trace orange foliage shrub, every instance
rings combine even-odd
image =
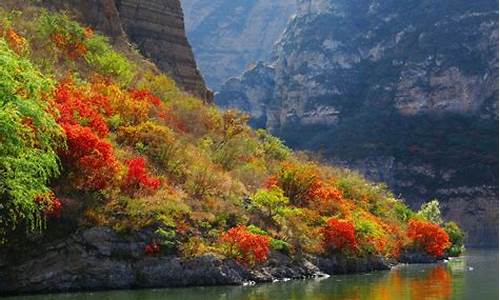
[[[318,211],[319,213],[327,215],[333,215],[340,212],[346,216],[348,215],[342,193],[340,190],[333,186],[320,180],[316,180],[310,187],[307,194],[306,200],[309,205],[310,206]]]
[[[270,237],[249,232],[246,226],[241,225],[231,229],[222,235],[220,238],[221,243],[225,246],[225,251],[226,255],[237,258],[240,261],[247,264],[252,265],[266,261],[270,251]]]
[[[409,227],[407,233],[408,236],[415,246],[419,247],[427,252],[427,253],[436,257],[440,257],[444,255],[445,251],[450,245],[448,234],[438,225],[430,222],[417,220],[411,220],[409,223]]]
[[[318,177],[318,173],[316,169],[313,165],[305,164],[285,163],[278,174],[269,178],[265,183],[266,187],[270,188],[277,186],[281,188],[289,199],[291,204],[298,206],[305,206],[309,200],[308,196],[311,187]]]
[[[75,60],[83,57],[87,54],[88,50],[85,44],[85,40],[92,38],[93,32],[91,28],[88,27],[84,29],[83,34],[77,34],[74,32],[67,31],[62,29],[52,33],[50,36],[50,38],[57,48],[66,54],[70,59]]]
[[[264,187],[267,189],[272,189],[278,187],[279,187],[279,181],[277,176],[274,175],[267,178],[264,183]]]
[[[319,173],[315,166],[313,165],[286,163],[277,175],[270,176],[264,183],[264,188],[271,189],[277,187],[281,188],[289,199],[291,203],[297,206],[304,207],[308,206],[316,210],[322,214],[327,214],[331,215],[338,212],[347,213],[342,192],[330,183],[320,179]]]
[[[307,198],[311,200],[318,199],[325,201],[340,201],[342,198],[342,192],[336,188],[323,182],[324,181],[316,180],[309,188],[307,196]]]
[[[0,30],[0,36],[4,36],[4,37],[8,44],[11,49],[18,54],[22,53],[26,50],[27,44],[26,39],[18,34],[13,28],[9,28],[4,31],[3,33],[1,29]]]
[[[341,220],[334,218],[330,218],[327,222],[323,227],[321,231],[323,238],[322,243],[325,251],[341,251],[339,252],[347,251],[352,252],[357,250],[357,244],[354,224],[352,222],[345,220]]]

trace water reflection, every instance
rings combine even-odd
[[[471,251],[468,256],[452,260],[447,263],[432,265],[416,265],[400,266],[390,271],[356,275],[333,276],[327,279],[319,280],[304,280],[243,287],[217,287],[153,290],[74,294],[11,298],[16,300],[27,299],[35,300],[50,299],[60,300],[64,299],[71,300],[89,299],[110,300],[143,300],[178,299],[189,300],[193,299],[214,300],[239,299],[252,300],[278,300],[283,299],[300,300],[307,299],[324,300],[328,299],[359,300],[367,299],[380,300],[398,300],[415,299],[422,300],[431,299],[435,300],[452,299],[498,299],[498,250]]]
[[[385,272],[352,276],[337,276],[321,281],[296,282],[277,285],[272,287],[266,286],[258,286],[251,289],[237,288],[232,290],[227,299],[273,300],[280,299],[314,299],[323,300],[330,299],[359,300],[368,299],[381,300],[404,299],[432,299],[436,300],[451,299],[454,280],[452,270],[448,265],[442,264],[433,266],[422,266],[418,269],[409,270],[405,267],[399,267],[390,272]],[[459,277],[455,280],[463,280],[463,277]]]

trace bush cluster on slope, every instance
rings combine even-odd
[[[460,230],[450,225],[446,227],[454,244],[449,242],[447,233],[431,220],[424,220],[425,214],[415,214],[382,186],[370,183],[354,173],[321,164],[292,152],[277,139],[262,130],[254,131],[247,125],[248,117],[237,111],[222,111],[178,90],[170,78],[153,70],[142,72],[143,68],[113,49],[103,37],[71,20],[67,15],[30,9],[29,16],[0,10],[0,91],[2,102],[0,113],[0,165],[1,179],[0,236],[7,239],[21,225],[32,233],[43,229],[47,217],[76,218],[83,226],[105,225],[121,232],[153,227],[158,238],[149,242],[145,253],[156,256],[167,249],[189,257],[214,252],[239,259],[249,265],[264,262],[271,250],[290,253],[341,254],[356,256],[372,254],[396,258],[403,248],[415,248],[440,257],[447,249],[461,249]],[[70,210],[78,210],[78,214],[64,215]]]

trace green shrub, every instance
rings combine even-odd
[[[448,250],[448,254],[451,256],[458,256],[465,250],[464,246],[465,234],[455,222],[448,222],[443,225],[444,229],[448,235],[450,240],[451,244],[450,248]]]
[[[173,229],[168,228],[168,229],[159,228],[157,229],[156,229],[155,233],[158,237],[160,240],[160,244],[165,247],[169,249],[175,248],[177,246],[176,237],[176,231]]]
[[[270,242],[270,246],[272,250],[288,253],[290,250],[290,245],[286,242],[282,240],[272,238]]]
[[[135,75],[134,67],[125,56],[117,52],[111,47],[107,38],[101,35],[93,33],[87,28],[82,27],[79,23],[70,19],[67,15],[58,13],[51,13],[44,11],[38,21],[38,34],[41,41],[45,43],[52,41],[55,45],[55,47],[69,55],[69,58],[75,59],[82,56],[89,65],[95,68],[95,71],[105,76],[110,76],[124,86],[128,85]],[[59,39],[59,45],[57,41],[56,35]]]
[[[401,201],[397,201],[394,205],[394,211],[397,217],[400,221],[405,222],[409,221],[415,214],[405,203]]]
[[[121,54],[116,52],[109,44],[106,38],[100,35],[94,35],[93,37],[87,40],[85,44],[89,50],[85,58],[88,63],[96,68],[99,73],[116,79],[121,85],[126,86],[129,84],[135,75],[134,67],[127,59],[126,57]]]
[[[288,252],[290,247],[288,243],[282,240],[278,239],[271,238],[270,241],[270,245],[271,249],[278,251],[284,252]],[[247,226],[247,230],[251,233],[256,234],[268,236],[269,234],[264,230],[252,224],[252,225]]]
[[[271,135],[265,130],[259,128],[256,132],[259,142],[259,147],[262,152],[267,159],[272,160],[285,161],[291,154],[291,150],[285,146],[281,140]]]
[[[257,209],[263,213],[269,218],[272,218],[278,214],[289,202],[288,198],[284,194],[283,189],[282,191],[279,187],[275,187],[270,190],[263,189],[258,190],[251,198],[251,203],[253,208]]]

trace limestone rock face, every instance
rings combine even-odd
[[[137,45],[143,55],[149,58],[162,70],[172,75],[175,80],[182,88],[195,94],[203,99],[211,100],[211,93],[207,90],[204,80],[197,67],[192,50],[185,34],[183,12],[179,0],[149,0],[145,1],[133,0],[115,0],[124,29],[131,41]]]
[[[216,103],[219,107],[226,108],[237,107],[247,112],[252,116],[251,125],[258,128],[264,128],[267,123],[267,109],[273,97],[274,77],[274,68],[262,63],[259,63],[251,67],[250,72],[245,72],[242,78],[233,78],[227,81],[221,94],[217,94],[217,99],[222,100]]]
[[[118,38],[126,38],[122,26],[118,12],[116,8],[114,0],[90,0],[86,1],[72,0],[42,0],[40,4],[51,9],[58,10],[67,10],[76,15],[77,18],[82,22],[101,32],[111,38],[115,43]]]
[[[393,0],[299,0],[296,14],[275,46],[273,57],[260,67],[248,70],[239,78],[227,81],[216,98],[217,103],[231,103],[231,95],[239,95],[234,105],[251,113],[257,111],[256,120],[266,119],[266,127],[281,137],[292,147],[319,151],[332,161],[357,169],[372,179],[386,181],[397,195],[402,195],[413,207],[418,208],[422,202],[437,198],[441,201],[446,217],[456,219],[469,233],[468,244],[497,246],[498,217],[498,3],[490,0],[471,1]],[[273,70],[274,77],[261,79],[251,74],[265,68]],[[270,89],[256,93],[251,87],[257,87]],[[266,103],[263,113],[261,103]]]
[[[134,43],[143,55],[153,61],[159,69],[171,75],[181,88],[209,102],[213,100],[213,93],[206,88],[204,80],[197,67],[192,50],[185,33],[183,14],[179,0],[147,0],[143,1],[133,0],[94,0],[84,1],[70,0],[66,1],[58,0],[43,0],[39,4],[54,9],[65,9],[71,11],[82,22],[109,36],[114,43],[125,43],[130,42]]]
[[[296,0],[256,0],[252,1],[244,0],[181,0],[185,15],[187,33],[193,47],[198,64],[211,89],[218,90],[224,81],[243,72],[248,65],[260,60],[270,59],[273,45],[284,30],[287,23],[292,14],[295,13]]]

